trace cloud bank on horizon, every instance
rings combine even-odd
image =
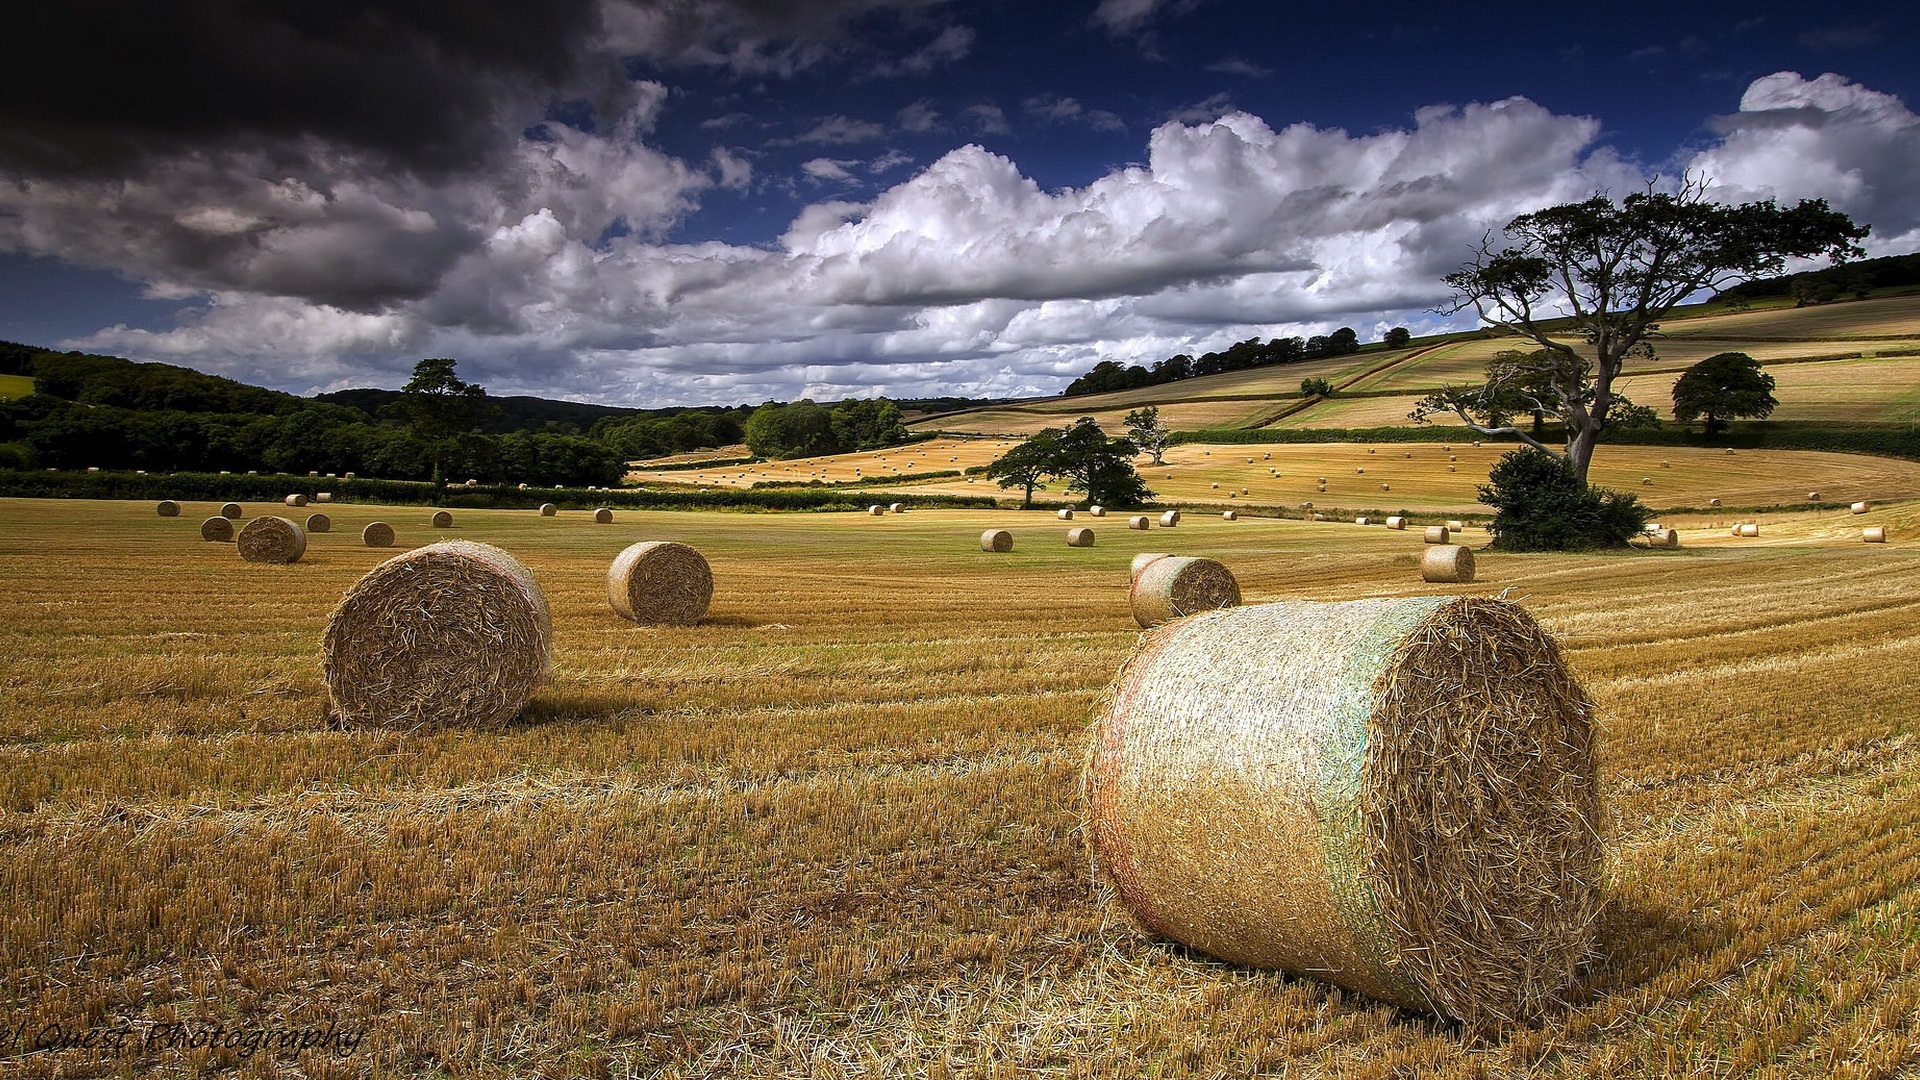
[[[739,0],[661,4],[582,0],[545,5],[538,19],[508,2],[448,22],[406,6],[332,18],[262,17],[260,26],[200,26],[230,10],[209,0],[122,31],[172,48],[136,100],[107,87],[63,101],[7,90],[0,115],[0,250],[113,270],[185,308],[172,326],[107,326],[63,344],[189,366],[295,390],[398,384],[419,356],[451,355],[489,388],[647,406],[850,396],[1047,395],[1103,358],[1144,363],[1246,339],[1354,327],[1369,341],[1390,325],[1437,328],[1441,283],[1483,233],[1528,210],[1692,171],[1711,177],[1717,198],[1822,198],[1872,226],[1875,253],[1920,248],[1920,121],[1901,99],[1836,75],[1782,71],[1751,80],[1731,114],[1704,118],[1714,137],[1657,163],[1628,160],[1603,140],[1603,118],[1559,113],[1524,96],[1461,103],[1411,102],[1411,122],[1358,134],[1299,121],[1278,126],[1219,97],[1134,135],[1116,113],[1058,94],[996,104],[920,100],[880,118],[823,113],[776,137],[750,112],[717,112],[700,122],[706,152],[663,130],[694,82],[782,79],[832,61],[870,80],[912,79],[965,62],[976,33],[938,0],[850,0],[804,5]],[[1145,156],[1080,184],[1050,187],[985,140],[1014,122],[1128,138]],[[775,195],[798,208],[760,243],[689,236],[708,203]],[[1083,17],[1088,31],[1153,51],[1161,25],[1193,4],[1105,0]],[[887,140],[902,132],[949,141],[925,166]],[[55,41],[90,5],[41,12],[35,33]],[[884,16],[885,34],[851,33]]]

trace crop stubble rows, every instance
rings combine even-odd
[[[1483,556],[1483,593],[1510,586],[1563,642],[1601,710],[1613,861],[1602,953],[1565,1014],[1489,1045],[1324,986],[1225,966],[1132,935],[1098,899],[1077,834],[1076,783],[1085,722],[1134,636],[1124,610],[1124,567],[1134,551],[1170,545],[1226,560],[1251,600],[1421,593],[1395,555],[1413,541],[1290,524],[1196,522],[1174,534],[1103,532],[1104,547],[1072,552],[1033,514],[629,515],[616,527],[469,511],[456,534],[508,546],[540,576],[556,614],[556,671],[525,722],[499,735],[341,733],[324,730],[316,642],[327,609],[381,554],[333,541],[293,567],[248,566],[142,506],[8,503],[0,512],[0,832],[6,1014],[98,1023],[117,1017],[359,1025],[370,1035],[354,1059],[238,1062],[243,1073],[352,1074],[406,1070],[700,1075],[998,1073],[1217,1075],[1260,1068],[1379,1077],[1423,1067],[1464,1075],[1568,1071],[1893,1075],[1914,1068],[1920,979],[1920,752],[1906,700],[1920,654],[1920,560],[1903,549],[1820,546],[1575,558]],[[701,546],[719,582],[709,623],[693,630],[636,630],[612,616],[600,594],[606,562],[638,533]],[[20,1075],[124,1074],[221,1064],[219,1055],[130,1057],[68,1051],[7,1062]],[[1026,543],[1010,557],[966,550],[982,521],[1015,523]]]

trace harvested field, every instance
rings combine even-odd
[[[133,1048],[0,1052],[7,1076],[186,1074],[739,1077],[894,1074],[1116,1076],[1912,1075],[1920,1040],[1920,745],[1909,698],[1920,655],[1920,505],[1875,493],[1872,514],[1763,515],[1759,540],[1724,537],[1735,516],[1675,515],[1681,550],[1581,556],[1478,555],[1483,578],[1508,588],[1560,643],[1596,707],[1608,860],[1596,955],[1567,1007],[1476,1045],[1451,1028],[1312,981],[1228,965],[1135,934],[1099,899],[1081,840],[1080,768],[1100,691],[1138,639],[1127,605],[1127,564],[1170,539],[1232,568],[1247,601],[1484,594],[1417,580],[1406,532],[1192,514],[1173,535],[1111,529],[1092,550],[1066,548],[1050,512],[920,510],[908,515],[622,513],[623,529],[558,529],[527,511],[461,510],[461,536],[507,549],[539,578],[553,611],[554,660],[523,716],[497,733],[340,731],[326,725],[318,643],[328,610],[361,574],[396,553],[360,546],[367,521],[401,520],[405,546],[433,539],[417,509],[345,504],[290,577],[259,572],[143,502],[0,501],[0,1008],[10,1029],[180,1021],[239,1029],[333,1024],[362,1036],[350,1058]],[[647,636],[606,612],[606,566],[633,533],[697,545],[726,585],[699,626]],[[985,558],[971,539],[990,527],[1014,532],[1015,550]],[[1888,526],[1888,544],[1861,544],[1864,525]]]

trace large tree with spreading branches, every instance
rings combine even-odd
[[[1617,202],[1603,195],[1522,215],[1507,223],[1499,238],[1484,236],[1472,260],[1444,279],[1455,294],[1438,312],[1449,315],[1473,308],[1487,326],[1525,338],[1539,348],[1489,366],[1486,382],[1478,386],[1446,387],[1422,400],[1411,415],[1418,422],[1449,411],[1483,434],[1511,437],[1565,459],[1583,484],[1595,446],[1607,427],[1644,416],[1648,410],[1623,403],[1613,385],[1629,361],[1653,359],[1661,318],[1693,296],[1783,272],[1790,260],[1823,257],[1837,263],[1862,253],[1857,244],[1869,231],[1820,200],[1803,200],[1788,208],[1769,200],[1730,205],[1708,201],[1706,178],[1688,176],[1675,192],[1641,190]],[[1554,416],[1564,428],[1564,446],[1553,447],[1504,419],[1522,411]]]

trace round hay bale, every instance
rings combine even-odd
[[[1863,501],[1851,503],[1850,511],[1854,514],[1864,514],[1870,511],[1870,504]]]
[[[873,504],[869,506],[867,511],[870,516],[884,516],[885,512],[885,508],[878,504]]]
[[[304,527],[308,533],[331,533],[331,518],[325,513],[315,513],[307,517]]]
[[[539,508],[539,514],[542,516],[551,517],[557,515],[558,508],[555,504],[549,503],[542,503]]]
[[[1447,471],[1451,473],[1453,472],[1457,472],[1457,466],[1450,464],[1447,467]]]
[[[1368,516],[1357,516],[1354,520],[1354,524],[1361,526],[1368,526],[1372,524],[1372,518]]]
[[[679,542],[640,542],[625,548],[609,567],[607,582],[609,603],[618,616],[640,625],[696,625],[709,608],[713,591],[712,574],[707,560],[693,547]]]
[[[434,513],[431,518],[431,527],[445,529],[453,526],[453,517],[449,511],[441,510]]]
[[[395,533],[391,526],[381,522],[372,522],[363,529],[362,538],[364,545],[368,547],[383,548],[392,546],[395,540]]]
[[[1886,527],[1880,526],[1863,527],[1862,534],[1862,541],[1868,543],[1886,543]]]
[[[1651,547],[1671,549],[1680,547],[1679,535],[1677,530],[1669,528],[1657,528],[1648,533],[1649,543]]]
[[[1405,516],[1395,515],[1386,518],[1385,523],[1386,527],[1391,530],[1401,531],[1406,528],[1407,522]]]
[[[159,517],[171,518],[180,516],[181,508],[178,503],[172,500],[162,500],[156,506],[156,512]]]
[[[1067,546],[1078,548],[1093,547],[1095,541],[1093,529],[1085,527],[1079,527],[1067,531]]]
[[[1089,507],[1088,513],[1095,518],[1104,517],[1106,512],[1104,507],[1099,505],[1093,505]]]
[[[905,512],[905,504],[897,502],[889,505],[889,511],[894,514],[900,514]]]
[[[1650,476],[1648,477],[1643,477],[1641,483],[1645,486],[1651,486],[1654,482]]]
[[[200,530],[203,540],[211,542],[232,542],[234,538],[234,529],[230,518],[223,516],[214,516],[204,520]]]
[[[594,512],[593,519],[596,524],[613,524],[614,516],[610,508],[604,507],[598,507]]]
[[[1809,491],[1807,495],[1807,500],[1810,502],[1816,502],[1820,501],[1820,493],[1817,491]]]
[[[347,480],[352,480],[356,479],[356,473],[350,471],[342,474],[341,478]]]
[[[1141,515],[1129,516],[1128,523],[1129,530],[1145,531],[1150,528],[1150,520],[1147,516]]]
[[[1450,519],[1444,523],[1451,530],[1456,532],[1465,530],[1467,526],[1464,521],[1456,519]]]
[[[988,552],[1007,552],[1013,550],[1013,537],[1010,531],[1002,529],[990,529],[982,532],[980,540],[981,550]]]
[[[305,507],[308,503],[307,495],[295,493],[285,496],[283,501],[286,506],[296,508]]]
[[[1366,470],[1362,467],[1356,469],[1356,474],[1364,474]]]
[[[219,512],[221,516],[230,519],[239,519],[244,515],[240,504],[229,502],[222,505]]]
[[[1544,1015],[1572,981],[1595,941],[1604,863],[1590,705],[1554,642],[1519,606],[1488,598],[1426,597],[1266,604],[1200,615],[1147,634],[1107,691],[1083,777],[1088,837],[1097,871],[1115,886],[1118,902],[1144,930],[1234,963],[1284,970],[1487,1029]]]
[[[1709,507],[1721,507],[1721,500],[1717,498],[1709,498]]]
[[[551,655],[551,619],[543,593],[530,572],[504,550],[466,541],[443,541],[386,560],[360,579],[346,594],[330,616],[323,636],[322,657],[333,717],[344,726],[410,731],[448,727],[498,728],[519,713],[541,683]]]
[[[1141,627],[1152,627],[1200,612],[1239,605],[1241,598],[1237,582],[1229,569],[1212,559],[1168,556],[1148,562],[1134,578],[1129,597],[1129,605],[1134,618]]]
[[[1422,581],[1434,583],[1472,583],[1475,578],[1475,562],[1473,552],[1465,546],[1450,544],[1441,544],[1426,548],[1423,553],[1420,566]]]
[[[304,554],[307,546],[306,533],[294,521],[274,516],[266,516],[253,520],[240,531],[237,540],[239,555],[247,562],[288,564],[298,561]]]
[[[1753,538],[1759,536],[1759,525],[1756,523],[1747,523],[1738,526],[1738,535],[1744,538]]]
[[[1380,486],[1382,491],[1390,491],[1390,485],[1383,482]]]
[[[1074,511],[1070,508],[1063,508],[1056,511],[1056,517],[1061,520],[1072,520],[1074,516]]]
[[[1236,521],[1238,517],[1237,511],[1228,510],[1221,513],[1222,519],[1228,521]]]
[[[1450,542],[1451,536],[1451,530],[1445,525],[1426,526],[1423,536],[1424,542],[1428,544],[1446,544]]]
[[[1177,526],[1181,516],[1177,510],[1170,510],[1161,515],[1159,521],[1160,525],[1164,528],[1171,528]]]
[[[313,496],[313,501],[317,503],[330,503],[332,500],[332,494],[329,492],[318,492]]]
[[[1212,489],[1218,489],[1219,485],[1216,481],[1210,485]]]
[[[1140,572],[1149,564],[1159,559],[1169,557],[1169,553],[1160,553],[1150,552],[1137,554],[1131,561],[1129,578],[1130,582],[1139,576]]]

